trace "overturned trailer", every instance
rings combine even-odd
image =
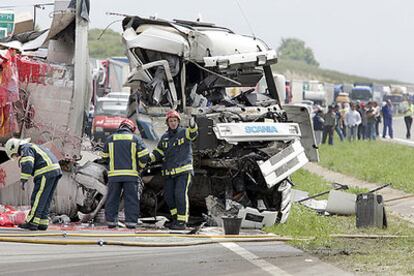
[[[195,117],[199,127],[199,136],[193,147],[195,175],[189,192],[190,206],[190,215],[200,215],[212,206],[206,206],[206,197],[212,196],[230,210],[233,205],[277,212],[275,222],[284,222],[289,214],[291,203],[291,182],[289,176],[309,161],[318,161],[309,111],[304,105],[281,105],[272,72],[272,64],[278,63],[276,53],[260,39],[237,34],[228,29],[207,23],[176,20],[172,22],[135,17],[126,17],[123,21],[123,38],[130,64],[131,72],[126,83],[131,89],[129,117],[135,119],[147,146],[153,149],[166,128],[164,113],[173,108],[183,113],[182,124],[186,124],[191,116]],[[152,165],[144,174],[145,189],[141,199],[142,212],[153,213],[162,209],[161,199],[162,181],[159,165]],[[260,91],[259,81],[264,78],[268,88],[264,91]]]
[[[58,0],[55,3],[51,28],[41,31],[31,31],[15,34],[0,41],[0,87],[2,114],[3,119],[0,128],[0,142],[3,146],[9,137],[30,138],[32,142],[39,144],[46,144],[58,157],[64,173],[56,192],[52,205],[52,213],[76,215],[79,206],[83,206],[87,194],[74,179],[79,166],[78,161],[81,157],[81,153],[84,118],[90,100],[89,89],[89,67],[87,42],[89,1],[85,0],[70,1]],[[15,205],[30,205],[30,195],[31,187],[23,191],[19,188],[20,171],[16,161],[9,160],[2,147],[0,170],[0,203]]]

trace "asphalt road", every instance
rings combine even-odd
[[[393,122],[394,138],[402,139],[407,140],[406,137],[406,128],[405,124],[404,119],[403,117],[394,117]],[[381,124],[380,127],[380,134],[382,138],[383,128],[383,124]],[[413,125],[411,129],[412,135],[414,136],[413,127]],[[413,136],[412,138],[412,139],[414,138]]]
[[[385,139],[386,141],[395,142],[410,146],[414,146],[414,124],[412,125],[411,130],[411,139],[406,139],[406,128],[405,124],[404,119],[403,117],[394,117],[393,122],[394,139],[391,140],[388,136]],[[383,130],[383,126],[381,123],[380,125],[380,137],[382,137]]]
[[[173,247],[153,248],[87,245],[82,246],[74,245],[44,245],[9,243],[0,243],[0,275],[117,275],[347,275],[348,273],[323,262],[299,250],[280,242],[251,242],[247,243],[225,243],[184,247]]]

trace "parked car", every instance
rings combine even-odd
[[[128,99],[122,98],[100,97],[102,98],[98,98],[95,107],[94,116],[92,126],[92,134],[93,140],[98,141],[105,141],[106,137],[116,131],[120,123],[125,119],[127,115],[127,111]]]

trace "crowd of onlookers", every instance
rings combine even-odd
[[[394,137],[393,128],[393,119],[394,109],[390,100],[386,100],[380,107],[377,102],[373,101],[366,103],[358,101],[349,103],[342,103],[329,106],[325,112],[320,106],[315,106],[313,114],[313,124],[317,145],[325,144],[328,139],[328,144],[333,145],[333,138],[335,132],[341,141],[348,140],[348,141],[363,140],[376,140],[380,135],[379,124],[383,122],[382,138],[388,137],[392,139]],[[408,103],[407,107],[404,114],[404,119],[407,129],[406,138],[410,139],[411,135],[410,133],[414,108],[414,104]]]

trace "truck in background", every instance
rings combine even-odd
[[[333,104],[335,100],[334,95],[335,85],[331,83],[325,83],[326,97],[326,101],[327,105],[331,105]]]
[[[350,100],[353,101],[358,101],[365,102],[365,103],[373,100],[374,83],[354,83],[354,85],[351,91],[350,96]]]
[[[284,75],[276,73],[272,73],[273,77],[276,87],[276,91],[277,90],[279,94],[279,98],[282,103],[290,103],[286,101],[288,100],[287,87],[286,82],[287,84],[286,78]],[[265,77],[262,77],[256,86],[255,89],[256,92],[264,92],[269,93],[269,90],[266,81]],[[233,97],[241,93],[243,89],[244,88],[233,87],[230,89],[231,93],[227,92],[228,95]],[[238,91],[237,92],[233,92],[234,91]],[[225,90],[228,91],[228,89]]]
[[[93,96],[100,97],[104,96],[110,92],[116,91],[118,92],[122,91],[127,92],[131,91],[129,87],[124,87],[123,85],[125,82],[130,71],[127,57],[111,57],[111,58],[100,60],[95,60],[92,62],[93,70],[92,76]]]
[[[373,100],[379,104],[380,105],[382,104],[383,100],[385,94],[389,94],[390,92],[390,88],[391,87],[382,85],[374,84],[373,95]]]
[[[303,100],[310,100],[317,104],[324,106],[326,105],[327,101],[326,92],[325,88],[324,83],[321,82],[317,80],[312,80],[308,81],[304,81],[303,84]]]
[[[385,101],[390,100],[394,108],[394,112],[397,113],[402,113],[404,108],[403,107],[404,97],[407,97],[408,95],[407,91],[407,87],[399,85],[390,85],[390,92],[384,95],[383,100]]]
[[[285,103],[301,103],[303,100],[303,81],[299,80],[287,80],[286,83],[286,96]]]

